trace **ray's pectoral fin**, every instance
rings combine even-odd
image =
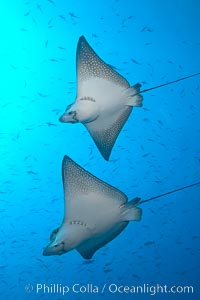
[[[132,110],[132,106],[126,106],[122,111],[114,113],[115,114],[105,117],[101,115],[93,121],[88,123],[84,124],[88,130],[94,141],[100,152],[104,158],[105,160],[109,160],[110,155],[113,147],[118,136],[121,130],[128,118]]]
[[[141,199],[137,197],[132,200],[121,205],[121,220],[111,229],[103,235],[91,238],[92,239],[87,240],[80,245],[76,249],[81,255],[83,258],[87,259],[91,259],[94,254],[96,251],[104,246],[118,236],[125,228],[128,225],[129,221],[140,221],[141,219],[142,213],[142,209],[135,206],[139,204],[139,203]]]
[[[105,234],[98,237],[91,238],[91,239],[84,242],[78,247],[76,249],[80,254],[83,258],[87,259],[91,259],[95,252],[104,246],[111,241],[121,233],[125,228],[128,224],[130,222],[120,222],[113,228],[109,231],[105,233]]]

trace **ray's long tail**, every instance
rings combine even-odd
[[[200,71],[199,73],[196,73],[185,77],[179,78],[181,79],[177,79],[173,81],[166,83],[156,86],[140,91],[140,94],[143,93],[156,89],[158,89],[158,88],[166,86],[174,83],[188,79],[192,77],[198,76],[200,75]]]
[[[175,189],[171,191],[161,194],[157,196],[152,197],[148,199],[140,201],[139,204],[139,205],[150,201],[164,196],[180,191],[186,189],[199,185],[200,185],[200,182],[197,182],[192,184],[179,188]]]

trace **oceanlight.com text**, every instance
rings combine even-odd
[[[34,284],[36,285],[28,284],[25,286],[25,290],[27,293],[46,294],[58,294],[64,296],[68,294],[101,294],[105,293],[110,294],[147,294],[153,296],[160,294],[194,294],[194,286],[189,286],[174,285],[172,286],[156,284],[156,285],[147,284],[137,285],[139,286],[133,285],[122,285],[114,283],[94,284],[89,283],[87,284],[83,284],[75,283],[71,285],[67,285],[56,283],[49,284],[41,283]]]

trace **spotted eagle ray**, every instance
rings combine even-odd
[[[143,97],[140,95],[142,93],[174,83],[200,74],[198,73],[150,88],[140,91],[141,85],[138,83],[133,86],[110,65],[106,64],[95,52],[88,43],[83,35],[78,40],[76,57],[77,79],[77,96],[74,103],[68,105],[65,112],[59,119],[61,122],[72,123],[80,122],[86,127],[103,157],[108,161],[112,150],[112,149],[120,132],[132,111],[133,107],[142,106]]]
[[[75,249],[80,253],[83,258],[90,259],[96,251],[111,241],[123,231],[130,221],[141,221],[142,209],[136,206],[141,204],[166,195],[200,184],[200,182],[171,191],[142,201],[137,197],[129,201],[126,195],[119,190],[99,179],[81,167],[67,156],[64,156],[62,167],[62,175],[64,191],[64,218],[61,226],[53,231],[50,237],[50,244],[43,250],[43,255],[47,256],[54,255],[61,255]]]

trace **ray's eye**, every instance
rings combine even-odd
[[[54,245],[54,248],[56,248],[61,245],[64,245],[64,241],[61,242],[61,243]]]

